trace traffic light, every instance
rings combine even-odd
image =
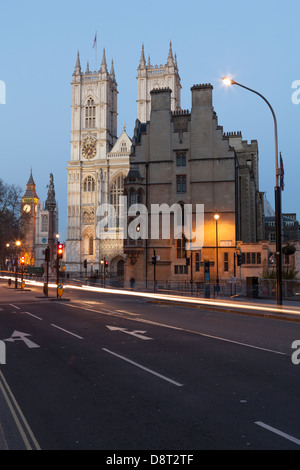
[[[105,260],[105,268],[107,268],[109,263],[107,262],[109,261]]]
[[[242,259],[242,255],[241,254],[237,254],[237,265],[240,266],[243,264]]]
[[[24,255],[20,257],[20,264],[23,265],[25,264],[25,256]]]
[[[63,244],[58,242],[57,247],[57,259],[62,259],[63,257]]]
[[[87,261],[85,258],[84,263],[84,268],[87,268]]]
[[[153,255],[152,258],[152,264],[155,265],[156,265],[156,260],[157,262],[156,255]]]

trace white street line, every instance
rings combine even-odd
[[[30,313],[31,312],[23,312],[21,313],[27,314],[39,320],[43,320],[43,319],[35,315]]]
[[[154,321],[149,320],[142,318],[138,318],[134,317],[134,318],[127,317],[127,320],[148,324],[175,330],[182,331],[213,339],[234,344],[241,346],[250,348],[279,355],[287,356],[291,355],[289,354],[278,351],[260,347],[253,345],[232,340],[225,338],[219,337],[196,331],[174,326],[161,323]],[[85,310],[93,312],[104,315],[116,315],[116,312],[108,311],[104,312],[103,310],[96,310],[88,308],[85,308]],[[83,307],[73,305],[68,303],[68,306],[81,309]]]
[[[84,339],[82,337],[75,334],[56,325],[54,324],[52,324],[50,325],[65,332],[80,339]]]
[[[123,313],[134,316],[139,316],[140,314],[130,312],[122,310],[116,310],[116,312],[121,313]]]
[[[294,437],[280,431],[264,423],[260,422],[256,422],[254,423],[278,435],[298,445],[300,445],[300,440],[295,438]]]
[[[143,370],[150,373],[179,387],[183,386],[183,384],[181,384],[169,378],[158,373],[139,364],[125,357],[111,351],[105,348],[102,348],[104,351],[109,353]]]
[[[17,309],[19,309],[21,308],[14,305],[15,304],[10,304],[11,306]]]
[[[27,421],[14,396],[3,375],[0,370],[0,389],[5,400],[9,408],[13,418],[22,438],[24,443],[27,450],[41,450],[41,449]]]
[[[218,337],[211,335],[202,333],[194,332],[195,333],[201,335],[201,336],[210,338],[218,340],[225,342],[227,342],[254,349],[257,349],[262,351],[269,352],[280,355],[289,355],[289,354],[273,350],[260,347],[232,340],[226,339],[227,338]]]

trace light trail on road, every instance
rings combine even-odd
[[[212,299],[214,300],[206,299],[201,299],[192,297],[175,295],[173,294],[166,294],[126,290],[91,286],[77,285],[68,284],[64,286],[65,289],[86,291],[103,293],[147,298],[150,299],[166,301],[174,301],[182,303],[213,307],[221,307],[248,310],[258,311],[268,313],[300,315],[300,308],[296,307],[272,306],[265,304],[254,305],[250,303],[238,303],[225,300]],[[26,280],[27,284],[43,287],[44,283],[31,280]],[[49,284],[48,288],[57,288],[56,284]],[[2,279],[10,279],[6,276],[1,276]]]

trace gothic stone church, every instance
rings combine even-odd
[[[119,196],[123,195],[124,180],[129,170],[132,141],[126,133],[125,126],[121,134],[117,139],[117,97],[118,93],[113,61],[109,73],[104,49],[101,66],[98,71],[90,71],[89,64],[83,73],[78,52],[72,83],[71,159],[68,163],[68,209],[66,255],[66,271],[72,274],[83,273],[85,259],[87,263],[88,275],[103,273],[103,260],[108,261],[110,277],[122,278],[125,258],[123,246],[123,235],[121,230],[117,239],[103,239],[97,232],[97,208],[103,204],[114,204],[117,215],[119,211]],[[153,88],[162,87],[172,87],[172,111],[180,109],[180,91],[181,87],[176,58],[173,57],[172,45],[170,44],[167,62],[164,66],[151,66],[150,61],[146,64],[143,45],[138,70],[137,114],[139,122],[146,122],[150,117],[150,93]]]
[[[245,142],[240,133],[224,134],[212,104],[212,85],[197,85],[192,88],[192,111],[182,111],[180,100],[181,86],[176,57],[170,43],[167,64],[158,66],[151,66],[150,57],[146,63],[143,46],[137,72],[137,117],[133,140],[129,138],[124,127],[122,134],[117,139],[117,85],[113,62],[109,73],[104,50],[100,70],[91,72],[88,64],[85,72],[82,71],[78,54],[72,82],[72,107],[71,158],[68,164],[68,211],[66,253],[66,270],[70,273],[84,273],[84,261],[87,260],[88,274],[103,274],[103,260],[108,261],[110,278],[122,278],[125,269],[125,283],[132,277],[141,282],[153,278],[151,256],[154,249],[160,257],[157,268],[157,277],[166,280],[188,281],[192,275],[200,282],[203,278],[203,256],[216,266],[216,245],[220,246],[218,259],[225,276],[235,276],[238,240],[252,243],[263,238],[263,197],[258,184],[258,148],[257,141]],[[162,243],[151,240],[124,240],[121,228],[117,238],[103,239],[97,231],[97,208],[104,204],[114,204],[116,214],[120,214],[119,197],[127,194],[129,203],[142,202],[149,208],[152,202],[160,204],[189,203],[205,204],[205,240],[204,249],[196,253],[192,271],[186,264],[186,252],[181,240],[167,240]],[[219,235],[216,239],[214,212],[220,212]]]

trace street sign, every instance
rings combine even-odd
[[[58,287],[58,295],[60,298],[63,294],[63,284],[59,284]]]

